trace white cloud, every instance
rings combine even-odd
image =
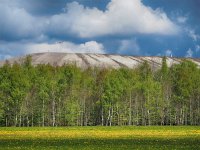
[[[136,40],[137,39],[131,39],[129,40],[124,40],[120,41],[120,43],[118,53],[123,53],[128,52],[130,54],[139,54],[140,50],[140,48]]]
[[[188,17],[184,16],[179,16],[177,19],[178,22],[181,23],[186,23],[186,22],[188,19]]]
[[[3,60],[9,59],[13,57],[10,55],[4,55],[0,54],[0,59]]]
[[[196,34],[194,30],[190,29],[186,29],[186,33],[187,32],[189,37],[193,39],[193,41],[198,41],[196,40],[200,39],[200,35]]]
[[[92,8],[86,7],[76,2],[68,3],[64,12],[52,16],[50,15],[42,16],[31,13],[30,7],[26,8],[24,3],[22,4],[24,0],[2,0],[0,3],[0,42],[4,41],[6,43],[0,44],[0,49],[1,55],[8,57],[15,55],[21,55],[25,53],[32,52],[54,51],[65,52],[83,52],[104,53],[105,51],[103,44],[91,41],[81,44],[76,44],[69,42],[63,42],[62,44],[54,43],[50,43],[57,38],[64,37],[78,37],[89,38],[110,35],[120,35],[147,34],[172,35],[177,33],[180,28],[167,17],[166,13],[159,9],[153,9],[143,4],[141,0],[111,0],[106,7],[105,12],[97,8]],[[127,51],[134,54],[139,54],[140,48],[135,39],[121,41],[119,51],[123,52]]]
[[[172,56],[173,52],[172,54],[172,50],[169,49],[165,51],[165,55],[168,56]]]
[[[0,25],[0,35],[1,35],[0,39],[4,40],[9,39],[28,38],[32,38],[40,35],[42,31],[43,24],[42,19],[33,17],[24,9],[11,6],[6,3],[0,3],[0,20],[1,18]]]
[[[81,37],[92,37],[106,35],[119,34],[123,34],[123,35],[139,33],[140,34],[161,34],[168,35],[177,33],[178,28],[167,16],[164,12],[159,9],[154,10],[151,8],[144,5],[141,0],[112,0],[107,6],[107,8],[104,12],[96,8],[91,8],[85,7],[76,2],[71,3],[67,4],[66,8],[66,12],[53,16],[50,20],[50,29],[51,31],[55,30],[56,33],[64,33],[68,34],[70,32],[77,35]]]
[[[47,52],[60,52],[77,53],[105,53],[104,46],[100,43],[95,42],[97,41],[91,41],[81,44],[76,44],[69,42],[59,42],[51,44],[47,43],[35,44],[30,44],[26,46],[26,53],[30,53]]]
[[[13,56],[28,54],[32,53],[49,52],[55,52],[74,53],[105,53],[105,49],[103,45],[104,44],[99,43],[95,41],[89,41],[81,44],[77,44],[70,42],[65,41],[65,42],[44,43],[40,43],[18,42],[3,42],[5,43],[0,42],[0,50],[1,52],[0,59],[5,59],[9,58]]]
[[[195,51],[198,52],[200,51],[200,45],[196,45],[195,47]]]
[[[0,33],[4,41],[6,37],[9,38],[17,38],[22,39],[31,38],[35,38],[42,35],[52,35],[67,36],[71,35],[85,38],[92,37],[108,35],[117,35],[144,34],[156,34],[169,35],[178,33],[178,28],[167,16],[164,12],[159,9],[154,10],[151,8],[144,5],[141,0],[111,0],[106,7],[105,11],[100,10],[96,8],[89,8],[82,5],[76,2],[68,3],[66,6],[65,12],[51,16],[47,16],[43,17],[39,16],[34,16],[20,5],[19,0],[17,3],[13,0],[10,2],[3,0],[0,4],[0,19],[4,21],[0,21]]]
[[[191,48],[189,48],[186,53],[185,57],[192,57],[193,55],[193,50],[192,52]]]

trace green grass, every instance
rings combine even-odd
[[[96,150],[101,149],[107,149],[111,150],[112,149],[116,150],[120,149],[124,150],[131,149],[171,149],[183,149],[196,150],[200,149],[200,127],[196,126],[176,126],[172,127],[166,126],[138,127],[132,126],[134,127],[59,127],[51,128],[53,127],[45,128],[34,127],[32,128],[18,128],[14,127],[6,128],[0,128],[0,149],[6,150],[7,149],[36,149],[40,150],[45,149],[51,150],[52,149],[69,149],[82,150],[92,149]]]

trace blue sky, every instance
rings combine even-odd
[[[0,0],[0,59],[6,59],[11,57],[23,55],[31,53],[46,52],[61,52],[96,53],[117,54],[143,56],[162,56],[189,57],[200,57],[200,8],[200,1],[196,0],[8,0]]]

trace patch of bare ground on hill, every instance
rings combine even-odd
[[[108,54],[94,54],[90,53],[86,54],[76,53],[53,53],[48,52],[46,53],[39,53],[31,54],[32,62],[33,65],[44,64],[58,65],[59,66],[66,64],[74,64],[82,68],[94,67],[103,68],[122,68],[120,67],[134,68],[145,61],[147,61],[151,66],[151,67],[156,69],[161,67],[162,61],[162,57],[156,57],[158,56],[152,57],[146,57],[132,56]],[[187,59],[193,62],[199,66],[200,66],[200,59],[196,58],[183,58],[167,57],[167,65],[170,66],[180,63],[183,59]],[[16,62],[18,63],[22,63],[26,56],[21,56],[23,57],[18,57],[9,59],[8,61],[12,64]],[[1,61],[0,63],[1,67],[6,61]]]

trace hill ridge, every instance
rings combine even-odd
[[[29,54],[32,58],[32,63],[34,66],[40,64],[47,64],[56,65],[60,66],[64,64],[75,64],[79,67],[84,68],[92,67],[107,68],[122,68],[120,67],[134,68],[145,61],[147,61],[152,67],[156,68],[160,68],[160,67],[162,63],[162,58],[164,57],[158,56],[132,56],[126,55],[110,54],[106,54],[86,53],[70,53],[50,52],[46,52],[42,53],[37,53]],[[183,58],[171,57],[167,57],[167,64],[169,67],[174,64],[180,63],[183,59],[186,59],[192,61],[198,65],[200,68],[200,59],[198,58]],[[23,63],[24,58],[29,55],[24,55],[26,56],[17,57],[9,59],[7,60],[12,64],[15,62],[19,63]],[[0,62],[0,66],[2,66],[5,62],[5,60]]]

